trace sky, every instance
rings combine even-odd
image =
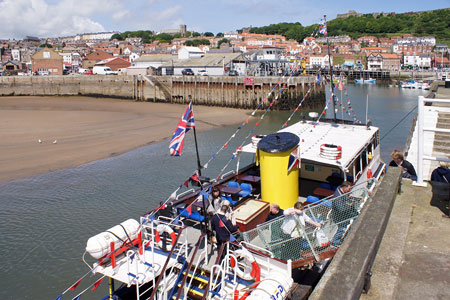
[[[322,22],[323,15],[327,15],[328,20],[335,18],[337,13],[344,13],[351,9],[361,13],[381,12],[398,12],[419,11],[446,8],[450,8],[450,0],[434,0],[429,2],[421,0],[398,1],[386,0],[369,1],[353,0],[204,0],[46,0],[0,0],[0,39],[22,39],[26,36],[49,37],[60,37],[83,33],[113,31],[150,30],[158,32],[163,29],[179,28],[179,24],[186,24],[189,31],[208,32],[226,32],[251,26],[257,27],[282,22],[299,22],[305,26]]]

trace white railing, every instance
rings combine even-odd
[[[436,99],[426,98],[422,96],[418,96],[418,108],[417,127],[418,131],[417,154],[417,181],[413,182],[413,185],[425,187],[426,185],[423,180],[423,160],[445,161],[449,162],[450,159],[446,158],[439,158],[430,156],[426,156],[423,154],[424,142],[424,133],[425,131],[445,133],[450,133],[450,129],[434,128],[424,128],[424,107],[425,103],[445,103],[450,104],[450,99]]]

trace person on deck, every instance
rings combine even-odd
[[[313,220],[307,215],[303,212],[304,206],[302,202],[296,202],[294,207],[284,210],[283,215],[286,217],[281,227],[284,233],[291,236],[291,237],[295,237],[294,229],[297,225],[297,219],[304,227],[307,223],[313,225],[320,228],[321,224]]]
[[[271,221],[272,220],[281,216],[283,216],[283,211],[278,204],[274,203],[272,203],[270,207],[270,211],[267,217],[265,222]]]
[[[431,181],[445,183],[450,184],[450,171],[449,166],[450,168],[450,163],[441,161],[439,164],[440,165],[438,168],[434,169],[431,175]]]
[[[403,173],[402,177],[404,178],[408,178],[413,180],[417,180],[417,175],[413,165],[408,161],[404,160],[404,156],[402,152],[396,149],[391,153],[391,158],[393,159],[389,164],[389,166],[395,166],[400,167],[403,169]]]
[[[230,220],[234,218],[233,212],[230,206],[230,202],[228,200],[224,200],[221,196],[221,194],[218,188],[214,187],[212,190],[212,192],[208,197],[209,207],[208,205],[207,211],[210,216],[214,215],[216,213],[220,212],[221,208],[224,204],[225,203],[227,203],[228,208],[229,208],[225,215]]]
[[[226,199],[221,208],[212,218],[212,228],[215,230],[218,250],[222,245],[230,240],[230,235],[235,232],[240,228],[236,224],[236,220],[227,219],[226,214],[229,209],[229,203]]]
[[[357,212],[355,208],[355,200],[349,193],[352,188],[351,182],[345,181],[338,187],[332,197],[339,197],[332,200],[332,216],[334,223],[336,223],[338,227],[337,231],[333,238],[332,245],[338,247],[343,243],[342,239],[349,224],[351,218],[357,215]]]
[[[430,205],[437,207],[444,213],[442,217],[450,217],[450,202],[449,204],[450,196],[450,163],[441,161],[439,164],[440,166],[434,170],[431,175],[431,182],[433,196]]]

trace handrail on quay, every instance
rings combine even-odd
[[[438,99],[426,98],[422,96],[418,96],[418,113],[417,122],[418,136],[417,149],[417,180],[412,184],[416,186],[426,187],[426,184],[423,179],[423,159],[439,161],[445,161],[450,162],[450,159],[446,158],[441,158],[429,156],[424,156],[423,152],[424,144],[424,131],[438,132],[445,133],[450,133],[450,129],[434,128],[424,128],[424,109],[425,103],[445,103],[450,104],[450,99]]]
[[[319,300],[338,299],[342,300],[359,299],[362,292],[367,292],[370,287],[371,268],[373,264],[389,220],[396,196],[399,190],[401,175],[401,168],[389,167],[373,198],[369,201],[337,252],[329,266],[309,298],[311,300]]]

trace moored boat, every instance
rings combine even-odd
[[[356,79],[355,82],[361,84],[369,84],[376,83],[376,79],[368,78],[370,79],[366,79],[360,78],[362,79]]]

